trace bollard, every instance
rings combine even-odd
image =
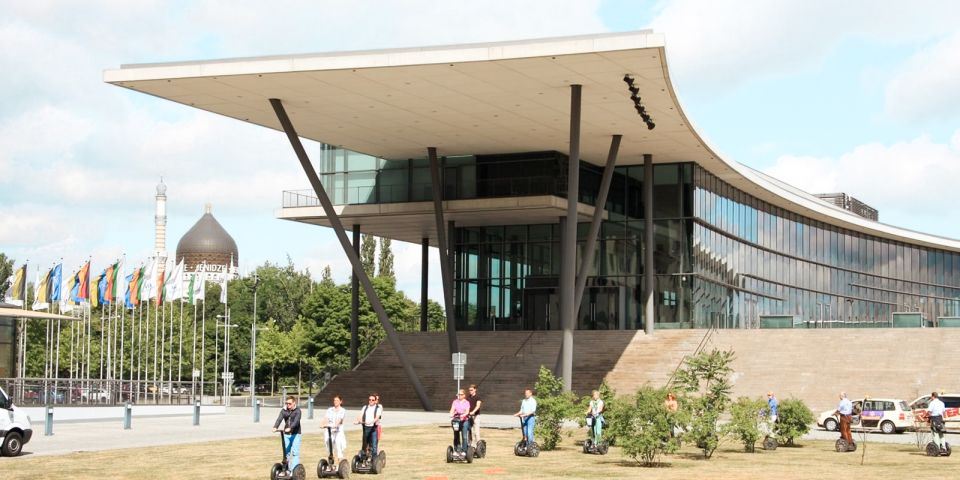
[[[201,404],[200,401],[196,401],[194,405],[193,420],[193,424],[194,426],[198,426],[200,422],[200,408]]]
[[[260,415],[261,399],[256,399],[254,405],[254,423],[259,423],[260,421]]]
[[[53,436],[53,407],[48,405],[47,404],[45,411],[46,415],[45,416],[45,431],[44,436]]]
[[[314,417],[314,400],[311,396],[308,400],[308,419],[313,419]]]
[[[127,430],[131,429],[132,417],[132,407],[129,401],[125,403],[124,410],[123,430]]]

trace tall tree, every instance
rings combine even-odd
[[[374,236],[365,234],[362,237],[360,253],[360,259],[362,267],[368,276],[372,278],[375,273],[376,249],[376,240]]]
[[[331,267],[327,264],[324,268],[322,273],[321,284],[328,286],[333,286],[335,284],[332,278],[332,274]]]
[[[387,238],[380,238],[380,246],[378,266],[378,275],[381,277],[387,278],[395,280],[394,266],[394,256],[391,249],[391,239]]]
[[[14,260],[7,257],[5,253],[0,253],[0,299],[2,299],[9,285],[7,281],[12,274]]]

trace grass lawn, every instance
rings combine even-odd
[[[564,439],[559,450],[541,453],[539,458],[514,457],[511,449],[520,436],[519,430],[483,430],[483,436],[488,442],[488,456],[471,464],[445,464],[445,450],[451,439],[450,428],[435,426],[386,429],[381,445],[388,454],[385,473],[378,476],[351,475],[356,478],[479,479],[496,478],[573,478],[716,479],[767,478],[790,479],[854,478],[877,479],[900,479],[934,475],[943,478],[956,469],[957,458],[928,458],[911,445],[871,443],[867,445],[865,465],[860,466],[862,443],[857,452],[844,454],[833,452],[833,442],[817,441],[804,442],[798,447],[748,454],[732,442],[723,443],[711,460],[703,460],[697,450],[686,447],[676,454],[664,457],[661,467],[644,469],[614,446],[606,456],[584,455],[574,441],[585,436],[585,430],[574,432],[574,437]],[[275,437],[266,438],[70,454],[59,456],[0,458],[1,477],[7,480],[46,478],[69,479],[109,479],[126,478],[149,479],[268,479],[270,466],[279,459],[279,440]],[[307,479],[316,478],[316,463],[326,452],[320,434],[307,434],[303,441],[301,459],[307,469]],[[352,457],[359,445],[359,431],[348,434],[348,451]]]

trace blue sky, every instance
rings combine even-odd
[[[201,215],[205,201],[239,244],[242,270],[268,261],[285,262],[287,256],[316,275],[329,263],[338,281],[345,281],[350,270],[330,231],[273,219],[283,190],[307,187],[283,135],[103,84],[102,71],[120,64],[505,40],[652,28],[665,35],[670,72],[688,116],[712,145],[727,158],[764,171],[808,191],[845,191],[879,209],[883,223],[960,239],[960,215],[951,207],[960,163],[960,1],[707,1],[550,0],[469,2],[422,0],[392,1],[279,1],[266,8],[254,1],[189,2],[94,0],[87,2],[10,2],[0,12],[0,92],[0,250],[22,262],[46,266],[62,258],[69,270],[90,256],[97,268],[125,253],[132,264],[142,261],[153,249],[153,188],[162,174],[169,194],[168,250],[175,250],[177,240]],[[400,288],[419,299],[419,246],[396,244]],[[440,283],[431,281],[430,298],[441,299]]]

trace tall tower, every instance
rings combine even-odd
[[[156,188],[155,229],[155,248],[154,255],[162,269],[167,256],[166,247],[166,187],[161,177],[160,182]]]

